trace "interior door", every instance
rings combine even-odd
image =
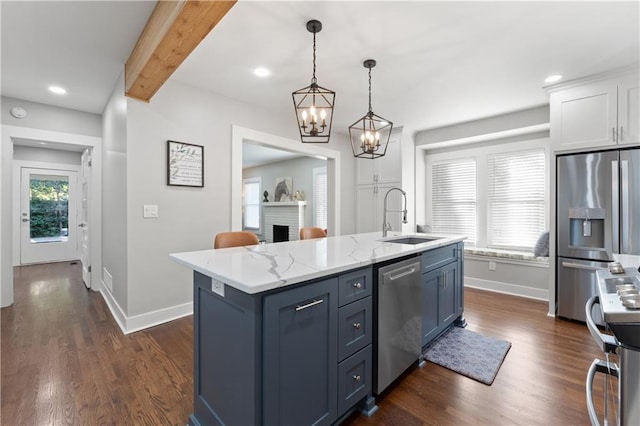
[[[87,288],[91,288],[91,278],[90,249],[89,215],[89,203],[88,203],[90,188],[90,182],[91,152],[88,148],[83,151],[81,158],[80,183],[80,223],[78,223],[79,237],[79,253],[82,266],[82,275],[84,284]]]
[[[22,167],[21,172],[21,210],[20,214],[21,238],[20,263],[25,264],[54,262],[74,259],[78,258],[76,207],[77,172],[70,170],[61,170],[30,168]]]

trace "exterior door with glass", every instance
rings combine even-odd
[[[78,259],[78,242],[76,210],[77,172],[70,170],[62,170],[31,168],[22,167],[21,172],[21,206],[20,213],[21,235],[20,263],[25,264],[53,262]]]

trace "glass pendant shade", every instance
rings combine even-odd
[[[371,70],[376,64],[375,60],[370,59],[363,62],[364,67],[369,69],[369,109],[367,113],[349,127],[349,132],[352,149],[354,157],[363,158],[374,159],[385,155],[387,147],[393,127],[393,122],[379,116],[372,111],[371,104]]]
[[[322,29],[322,24],[316,20],[307,21],[307,30],[313,34],[313,75],[310,85],[292,93],[293,100],[299,132],[303,143],[329,143],[335,98],[335,92],[318,85],[315,73],[316,69],[316,33]]]

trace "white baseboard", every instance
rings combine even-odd
[[[193,302],[189,302],[184,304],[170,307],[142,314],[130,317],[127,318],[127,334],[142,330],[151,327],[190,315],[193,313]]]
[[[111,293],[103,283],[101,293],[115,320],[121,330],[125,335],[171,321],[189,315],[193,314],[193,303],[191,302],[154,311],[130,317],[127,317]]]
[[[549,301],[549,293],[548,289],[541,289],[506,283],[480,279],[464,276],[464,286],[467,287],[481,289],[501,293],[519,296],[538,300]]]
[[[126,316],[115,299],[113,297],[112,293],[109,291],[104,282],[102,282],[100,293],[101,293],[105,302],[109,308],[114,319],[119,326],[121,330],[124,334],[128,334],[126,331]]]

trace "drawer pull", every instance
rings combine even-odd
[[[361,324],[359,323],[354,323],[353,326],[356,330],[359,330],[361,328]]]
[[[360,289],[362,288],[362,284],[359,282],[355,282],[357,283],[353,283],[353,287],[356,289]]]
[[[359,382],[361,380],[361,376],[359,375],[355,375],[354,374],[353,379],[355,382]]]
[[[316,300],[305,305],[300,306],[296,306],[295,310],[298,311],[300,311],[311,307],[322,303],[325,301],[322,299],[318,299],[320,300]]]

